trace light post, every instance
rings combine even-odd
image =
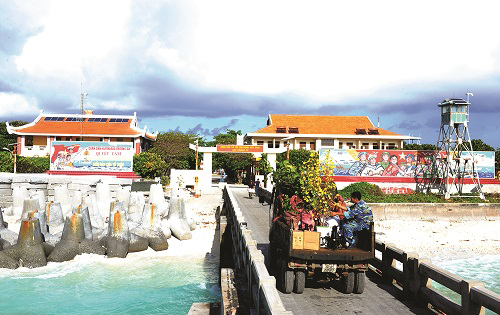
[[[17,169],[17,147],[18,143],[14,143],[6,145],[9,146],[14,146],[12,150],[6,147],[4,147],[1,149],[7,151],[13,156],[14,164],[13,162],[14,170],[14,174],[16,173]]]

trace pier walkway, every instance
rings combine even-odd
[[[319,284],[308,281],[303,294],[289,294],[279,293],[286,309],[294,314],[320,315],[327,314],[381,314],[385,315],[396,314],[435,314],[426,308],[414,306],[409,302],[401,300],[402,293],[391,285],[384,284],[376,274],[368,271],[366,287],[362,294],[345,294],[340,292],[336,283]],[[268,236],[269,230],[270,210],[269,205],[260,204],[258,198],[249,199],[246,187],[236,186],[230,186],[237,202],[247,222],[247,228],[251,230],[252,236],[257,242],[257,247],[265,255],[265,262],[270,274],[272,275],[269,265],[269,241]]]

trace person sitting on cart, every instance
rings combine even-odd
[[[325,221],[331,229],[334,226],[339,226],[341,222],[344,217],[344,213],[347,209],[346,203],[345,202],[343,198],[340,194],[336,194],[333,199],[329,204],[331,208],[330,215]]]
[[[361,199],[361,194],[359,191],[351,192],[351,197],[350,199],[353,205],[349,207],[344,213],[344,218],[342,226],[342,233],[346,241],[346,247],[352,247],[355,245],[356,241],[354,237],[354,231],[360,231],[366,229],[370,229],[370,225],[373,221],[373,215],[372,211],[368,205]]]

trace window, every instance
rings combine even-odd
[[[369,143],[362,143],[362,145],[361,149],[369,149]]]
[[[276,133],[286,133],[286,127],[281,126],[277,126],[279,127],[276,127]]]
[[[76,136],[75,141],[82,141],[82,138],[78,137],[77,138]]]
[[[373,145],[373,149],[375,150],[379,149],[379,145],[380,144],[376,143],[371,144]]]
[[[306,148],[306,142],[300,142],[300,148]]]
[[[268,141],[267,144],[268,148],[273,148],[273,141]]]
[[[71,137],[67,137],[66,136],[65,141],[71,141]]]
[[[324,146],[328,146],[333,147],[334,145],[334,139],[322,139],[321,142],[321,146],[326,147]]]
[[[62,137],[56,137],[56,141],[62,141]]]
[[[298,127],[289,127],[288,131],[290,132],[288,133],[299,133]]]
[[[390,149],[395,149],[398,147],[394,144],[396,143],[388,143],[388,144],[387,148]]]
[[[357,147],[353,144],[355,143],[348,142],[347,144],[347,148],[350,149],[354,149]]]
[[[277,141],[275,143],[275,148],[280,148],[280,143],[281,142]]]
[[[123,142],[123,138],[116,138],[116,142]]]
[[[343,149],[343,142],[339,142],[339,149]]]
[[[355,133],[358,134],[367,134],[367,133],[366,129],[362,128],[356,128],[356,129]]]
[[[311,150],[315,150],[316,149],[315,144],[315,142],[310,142],[310,148]]]
[[[103,142],[104,140],[104,138],[102,136],[100,139],[100,142]]]
[[[90,118],[86,121],[91,122],[106,122],[107,120],[107,118]]]
[[[33,136],[25,136],[25,146],[33,146]]]
[[[377,135],[379,134],[379,130],[377,129],[368,129],[368,134],[373,135]]]
[[[257,141],[257,145],[264,145],[264,141]]]

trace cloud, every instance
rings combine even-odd
[[[204,128],[201,123],[198,124],[194,127],[187,129],[186,134],[196,134],[204,136],[212,137],[224,132],[237,124],[239,120],[237,119],[231,119],[227,124],[219,127],[214,128],[210,130],[209,128]],[[176,131],[180,130],[180,126],[176,126],[178,127],[174,130],[169,130],[172,131]]]
[[[23,95],[11,93],[6,93],[0,92],[0,117],[4,117],[21,116],[25,117],[31,113],[38,113],[39,110],[36,103],[36,99],[28,99]]]

